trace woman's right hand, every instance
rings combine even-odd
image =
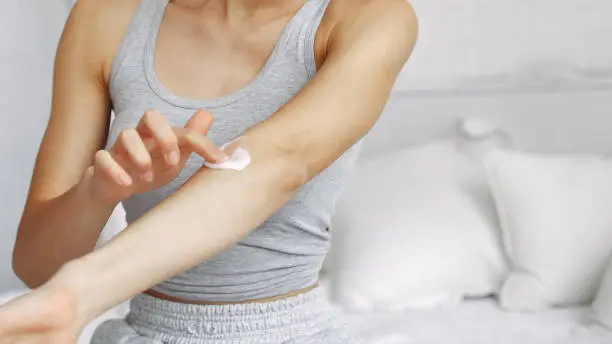
[[[89,181],[90,188],[96,198],[104,202],[117,203],[133,195],[157,189],[173,180],[183,168],[188,157],[194,152],[210,162],[220,162],[227,158],[224,152],[214,145],[206,136],[213,120],[212,115],[207,111],[197,111],[184,128],[172,127],[165,117],[158,111],[148,111],[143,116],[135,129],[128,129],[122,132],[111,149],[98,151],[95,156],[95,162],[87,171],[85,175]]]

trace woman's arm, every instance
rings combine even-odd
[[[212,121],[210,114],[200,111],[189,120],[185,128],[172,128],[162,114],[151,110],[144,114],[136,128],[124,130],[109,151],[101,150],[105,143],[110,116],[110,106],[107,83],[111,61],[139,0],[81,0],[75,6],[66,25],[57,53],[53,93],[52,113],[39,153],[27,202],[19,228],[13,256],[13,267],[18,276],[31,288],[42,285],[65,263],[92,251],[100,232],[117,203],[131,195],[157,188],[174,179],[193,150],[209,161],[216,161],[222,152],[204,136]]]
[[[78,297],[83,316],[93,317],[159,282],[209,259],[236,242],[283,206],[302,185],[327,167],[369,131],[380,115],[396,78],[411,52],[416,40],[417,26],[412,8],[404,0],[365,1],[344,21],[337,23],[330,36],[327,58],[316,75],[302,91],[269,119],[244,133],[247,149],[252,157],[252,163],[242,172],[203,169],[195,175],[176,193],[136,221],[126,230],[101,249],[67,265],[53,281],[56,285],[71,286]]]
[[[103,204],[94,200],[89,193],[86,185],[81,182],[85,171],[92,163],[95,152],[103,146],[110,117],[109,99],[102,75],[103,55],[103,44],[90,44],[101,40],[93,19],[100,6],[93,1],[79,1],[68,19],[58,49],[55,64],[51,116],[37,158],[28,197],[19,228],[13,254],[13,267],[17,275],[30,287],[35,287],[45,282],[65,262],[90,252],[94,247],[100,232],[114,208],[114,204]]]

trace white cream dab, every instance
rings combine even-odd
[[[208,168],[212,169],[241,171],[249,165],[251,161],[251,157],[247,150],[241,147],[237,147],[232,153],[229,157],[229,159],[221,163],[211,163],[206,161],[202,164]],[[230,145],[234,143],[234,141],[226,144],[221,147],[221,150],[223,150]]]

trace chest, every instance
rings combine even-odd
[[[241,24],[231,24],[211,15],[207,17],[197,12],[170,4],[165,11],[154,46],[154,69],[160,82],[170,91],[179,96],[188,99],[210,99],[225,96],[243,88],[255,79],[268,62],[291,21],[295,11],[285,9],[262,19],[252,19]],[[325,54],[324,50],[327,33],[323,21],[321,27],[317,32],[314,48],[317,64],[320,64]]]
[[[217,23],[196,18],[178,8],[170,6],[151,11],[151,19],[136,27],[127,36],[121,57],[116,62],[109,89],[116,118],[110,130],[108,143],[112,143],[123,129],[135,127],[143,113],[149,109],[155,109],[163,113],[173,126],[182,127],[197,110],[204,109],[211,111],[215,120],[207,136],[219,145],[227,142],[254,125],[265,120],[298,93],[314,75],[324,53],[323,47],[328,30],[316,17],[323,12],[326,3],[322,1],[308,0],[299,17],[301,25],[288,26],[295,13],[257,25],[247,25],[243,28],[237,27],[227,32],[215,31]],[[286,42],[279,50],[278,42]]]

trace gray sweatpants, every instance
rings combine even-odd
[[[125,320],[119,319],[110,320],[103,323],[96,329],[90,344],[239,344],[354,344],[359,342],[349,335],[346,327],[339,320],[325,298],[320,295],[320,290],[315,290],[283,300],[265,303],[255,303],[224,305],[190,305],[163,300],[144,294],[135,297],[130,303],[131,309]]]

